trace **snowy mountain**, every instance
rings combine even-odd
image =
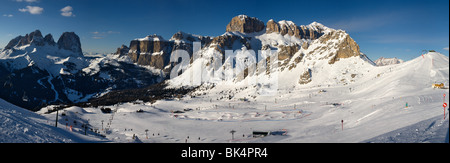
[[[157,34],[131,40],[129,46],[123,45],[115,53],[100,57],[84,57],[74,33],[63,34],[61,43],[55,43],[50,35],[44,37],[37,31],[13,39],[0,53],[0,98],[24,108],[38,110],[40,115],[27,111],[0,100],[0,118],[5,122],[0,128],[1,142],[11,142],[19,136],[18,142],[80,142],[72,136],[83,132],[81,124],[89,124],[93,131],[81,140],[105,141],[94,134],[100,132],[108,141],[115,142],[308,142],[448,142],[448,111],[443,115],[442,101],[448,102],[448,89],[434,89],[431,84],[442,83],[449,88],[449,58],[441,54],[430,52],[407,62],[383,66],[378,66],[367,56],[361,52],[357,43],[343,30],[333,29],[316,22],[306,25],[299,25],[287,20],[263,22],[256,18],[244,15],[233,17],[224,34],[214,37],[196,35],[178,31],[168,41]],[[51,128],[57,112],[51,112],[61,103],[79,103],[67,108],[60,108],[59,115],[65,118],[58,121],[58,128]],[[65,124],[74,126],[75,134],[67,133],[69,129]],[[255,132],[268,132],[267,136],[257,136]],[[234,139],[228,134],[231,130],[236,131]]]
[[[169,82],[173,87],[198,85],[205,83],[227,83],[233,85],[240,83],[246,83],[250,88],[256,85],[260,88],[274,87],[283,88],[296,87],[305,85],[308,87],[320,85],[345,85],[354,82],[363,76],[364,72],[374,68],[374,64],[365,54],[361,53],[357,44],[345,31],[332,29],[316,22],[306,25],[298,26],[291,21],[279,21],[269,20],[265,29],[258,31],[247,30],[248,34],[240,31],[247,31],[237,28],[242,26],[245,30],[260,27],[246,27],[246,22],[250,22],[249,25],[262,24],[253,22],[260,20],[241,15],[232,19],[225,34],[214,38],[191,56],[190,64],[176,67],[175,74],[183,73],[176,78],[172,78]],[[256,91],[261,93],[262,89]],[[235,32],[232,27],[236,28]]]
[[[221,82],[238,83],[242,81],[249,81],[260,88],[259,92],[266,88],[306,86],[310,87],[316,85],[344,85],[354,82],[363,76],[362,69],[371,69],[373,62],[365,54],[361,53],[357,44],[345,31],[333,29],[316,22],[306,25],[297,25],[291,21],[283,20],[279,21],[269,20],[266,24],[256,18],[244,15],[240,15],[233,18],[227,26],[226,32],[222,35],[216,37],[202,36],[177,31],[168,41],[157,34],[131,40],[129,47],[123,45],[117,49],[116,53],[96,58],[84,57],[81,48],[79,38],[74,32],[64,32],[55,44],[51,33],[43,37],[39,30],[15,38],[0,52],[0,70],[2,74],[0,81],[3,86],[0,96],[10,102],[29,109],[37,109],[48,104],[85,102],[94,97],[99,97],[112,90],[136,88],[143,88],[170,78],[169,87],[177,88],[185,86],[194,87],[204,84],[217,84]]]
[[[240,15],[233,18],[227,26],[226,31],[223,35],[211,38],[180,32],[176,33],[169,41],[157,35],[150,35],[144,38],[132,40],[129,48],[125,46],[118,48],[117,55],[130,57],[133,62],[140,65],[146,65],[163,72],[166,77],[172,79],[168,82],[174,87],[187,86],[197,86],[203,83],[215,83],[229,80],[240,81],[249,76],[261,78],[266,75],[270,76],[270,71],[283,73],[290,78],[286,81],[293,81],[288,85],[306,84],[314,80],[318,83],[329,82],[323,84],[336,83],[345,84],[356,80],[359,76],[357,72],[349,73],[349,71],[356,71],[356,67],[347,67],[343,69],[335,69],[331,71],[348,71],[343,74],[355,79],[343,80],[336,75],[323,80],[318,79],[328,75],[321,73],[323,69],[324,73],[329,71],[322,66],[331,66],[342,59],[355,57],[353,65],[361,64],[369,66],[374,64],[365,54],[361,53],[357,44],[345,31],[332,29],[316,22],[306,25],[297,25],[291,21],[282,20],[277,22],[272,19],[268,21],[266,25],[258,19],[244,15]],[[276,53],[277,57],[272,57],[277,63],[268,64],[265,59],[270,59],[272,54]],[[174,52],[185,52],[189,55],[174,54]],[[269,67],[267,73],[262,73],[265,66]],[[171,78],[174,76],[181,76],[178,78]],[[251,69],[259,67],[263,69]]]
[[[27,67],[35,66],[40,69],[47,71],[54,76],[57,76],[61,73],[71,73],[71,71],[75,71],[81,67],[85,66],[87,64],[86,60],[83,60],[83,56],[81,52],[81,46],[79,38],[74,32],[65,32],[60,38],[57,43],[54,42],[51,34],[46,35],[44,39],[40,31],[37,30],[25,36],[19,36],[11,40],[4,49],[1,54],[0,57],[4,66],[11,71],[16,70],[23,69]],[[74,63],[74,66],[68,66],[68,63]]]
[[[374,63],[378,66],[382,66],[395,64],[399,64],[404,62],[404,61],[395,57],[393,58],[388,58],[380,57],[380,58],[374,61]]]
[[[2,89],[0,91],[0,97],[19,106],[32,110],[37,110],[41,107],[53,103],[69,103],[86,101],[90,98],[101,94],[110,90],[137,88],[153,84],[162,81],[159,72],[148,71],[147,68],[135,65],[128,58],[121,58],[115,55],[98,58],[84,57],[82,53],[79,37],[73,32],[64,32],[56,44],[51,34],[42,37],[41,31],[37,30],[23,36],[19,36],[11,40],[5,48],[0,53],[0,81]]]
[[[377,67],[370,64],[364,65],[353,65],[357,68],[366,68],[359,79],[344,85],[340,84],[320,85],[313,84],[298,85],[294,87],[281,87],[273,94],[263,96],[258,94],[257,90],[258,86],[254,87],[230,81],[233,85],[227,85],[227,81],[214,84],[204,84],[187,95],[158,100],[154,102],[144,102],[140,100],[103,106],[111,109],[112,113],[103,113],[100,109],[93,107],[70,107],[60,111],[89,121],[93,128],[102,128],[102,120],[109,119],[109,123],[101,133],[109,140],[113,142],[174,143],[208,143],[241,142],[258,143],[292,143],[307,142],[358,143],[356,142],[393,143],[403,142],[412,143],[448,143],[449,111],[444,112],[442,105],[444,93],[448,95],[448,89],[435,89],[430,86],[436,81],[443,82],[448,88],[449,80],[449,58],[439,53],[429,53],[404,63]],[[343,69],[340,66],[358,61],[357,57],[342,59],[330,68]],[[266,136],[256,135],[254,131],[271,133]],[[44,108],[39,112],[44,113],[52,106]],[[51,118],[55,113],[41,115]],[[230,133],[231,129],[235,131],[233,140]],[[443,100],[448,102],[448,96]]]
[[[3,121],[0,125],[0,142],[3,143],[70,143],[103,142],[107,141],[100,137],[92,136],[86,136],[81,132],[69,132],[61,123],[58,127],[54,127],[55,123],[54,120],[16,106],[7,102],[0,98],[0,121]],[[78,127],[72,131],[80,129]]]

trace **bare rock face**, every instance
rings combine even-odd
[[[115,54],[120,55],[118,56],[123,56],[127,54],[129,52],[130,48],[129,48],[125,45],[120,46],[122,47],[117,48],[117,50]]]
[[[155,35],[150,35],[144,38],[137,39],[131,40],[129,48],[124,45],[117,49],[116,55],[128,55],[133,62],[142,65],[147,65],[155,68],[160,69],[168,75],[172,67],[170,63],[170,56],[174,51],[179,50],[184,50],[189,53],[190,57],[192,57],[193,51],[193,42],[200,42],[203,47],[210,43],[212,41],[210,37],[206,36],[202,36],[194,35],[186,33],[179,31],[172,36],[170,40],[164,40],[161,36]]]
[[[273,33],[280,33],[280,25],[272,19],[270,19],[267,23],[266,29],[266,33],[268,34]]]
[[[297,26],[296,24],[291,21],[281,20],[283,21],[276,22],[272,19],[267,22],[266,31],[267,34],[274,33],[278,33],[284,36],[285,35],[293,36],[300,39],[308,39],[313,40],[317,39],[324,34],[323,33],[322,25],[318,23],[313,23],[307,26],[301,25],[302,26]]]
[[[298,83],[303,85],[304,84],[310,83],[312,81],[311,76],[312,78],[311,73],[312,75],[311,69],[307,69],[307,71],[306,69],[302,75],[300,75],[299,83],[298,81]]]
[[[81,46],[80,39],[74,32],[64,32],[59,39],[57,43],[57,44],[60,49],[63,49],[71,51],[81,56],[83,55],[82,52]]]
[[[173,43],[163,39],[161,36],[155,35],[151,35],[144,38],[132,40],[130,43],[130,47],[128,52],[128,56],[132,59],[132,61],[140,65],[149,65],[158,69],[163,69],[167,65],[170,58],[170,54]]]
[[[48,45],[49,46],[55,46],[57,45],[59,49],[63,49],[68,50],[73,52],[78,56],[82,56],[82,53],[80,39],[74,32],[64,32],[61,36],[58,41],[58,43],[55,43],[55,42],[52,35],[48,34],[44,37],[43,38],[42,33],[38,30],[36,30],[24,36],[19,36],[13,39],[9,42],[5,48],[6,49],[10,49],[20,47],[25,45],[44,46]]]
[[[279,22],[280,26],[280,33],[281,35],[285,35],[287,34],[291,36],[294,36],[298,38],[302,38],[302,36],[300,32],[299,28],[296,24],[291,21],[287,21],[283,20]]]
[[[380,57],[380,58],[374,61],[374,63],[378,66],[384,66],[388,65],[399,64],[404,62],[403,60],[399,59],[396,57],[392,58],[388,58]]]
[[[47,34],[44,38],[44,43],[47,43],[48,45],[55,46],[56,44],[54,40],[52,35],[51,34]]]
[[[299,45],[296,44],[296,45],[289,46],[281,45],[278,46],[279,50],[280,50],[278,54],[278,60],[283,60],[292,58],[293,55],[298,51],[299,51]]]
[[[214,49],[219,52],[223,54],[225,54],[225,50],[230,49],[232,49],[232,44],[233,46],[234,42],[241,39],[240,37],[233,35],[221,35],[223,36],[218,36],[214,38],[213,39],[210,43],[214,45]]]
[[[5,48],[6,49],[11,49],[14,47],[18,47],[34,43],[32,44],[39,46],[44,46],[43,37],[40,31],[38,30],[36,30],[24,36],[19,36],[13,39],[9,42]]]
[[[248,33],[259,32],[263,30],[264,30],[265,26],[263,22],[256,18],[247,16],[248,15],[240,15],[235,17],[234,17],[227,26],[226,28],[226,32],[233,32],[235,31],[243,33]]]
[[[321,37],[320,37],[319,41],[323,43],[324,43],[331,39],[332,40],[340,40],[339,44],[335,45],[338,50],[337,51],[333,57],[329,60],[329,64],[333,64],[337,61],[342,58],[347,58],[355,56],[360,56],[361,54],[359,46],[348,34],[341,30],[337,30],[339,31],[334,31],[327,34]]]

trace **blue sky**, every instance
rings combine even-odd
[[[449,38],[449,0],[324,0],[320,1],[284,0],[275,1],[253,0],[145,0],[0,0],[0,47],[4,47],[13,38],[19,35],[24,35],[38,29],[44,34],[51,33],[56,41],[64,31],[73,31],[79,35],[81,39],[83,51],[92,52],[112,52],[123,44],[128,45],[132,39],[144,37],[151,34],[158,34],[168,39],[175,33],[179,31],[200,35],[215,36],[223,34],[228,23],[232,17],[243,14],[258,18],[264,22],[273,19],[277,21],[284,20],[290,20],[299,25],[306,25],[316,21],[332,28],[346,30],[350,35],[360,46],[361,51],[374,60],[382,56],[387,57],[396,57],[407,60],[417,57],[425,49],[433,49],[448,56]]]

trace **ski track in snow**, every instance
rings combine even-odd
[[[384,134],[378,136],[361,142],[368,143],[443,143],[441,142],[449,143],[449,125],[448,114],[444,121],[443,116],[439,116],[428,119],[409,126],[404,127]]]
[[[50,81],[54,78],[50,75],[47,80],[50,85],[51,85],[51,89],[55,92],[55,96],[54,100],[49,102],[50,103],[55,102],[59,99],[59,95],[57,91],[56,91],[54,86],[52,82]]]
[[[246,88],[236,83],[229,85],[219,85],[211,89],[199,90],[199,94],[206,90],[208,94],[193,97],[187,96],[180,99],[159,100],[152,104],[139,102],[104,107],[113,109],[112,114],[104,114],[97,108],[70,107],[60,111],[61,116],[57,128],[52,127],[56,113],[45,114],[46,110],[54,106],[48,106],[36,114],[0,101],[0,118],[3,122],[0,133],[0,142],[129,142],[158,143],[211,142],[215,143],[232,142],[246,142],[255,143],[278,142],[378,142],[386,143],[396,142],[448,142],[448,110],[445,121],[443,120],[442,93],[448,94],[449,89],[432,89],[430,80],[441,80],[448,85],[448,70],[439,67],[448,67],[448,61],[436,61],[432,69],[438,73],[431,79],[429,61],[420,57],[396,66],[400,69],[390,72],[389,67],[377,67],[364,74],[358,81],[344,85],[335,84],[317,86],[313,83],[295,87],[285,86],[280,88],[275,96],[262,96],[248,97],[258,91],[253,87]],[[286,136],[276,135],[259,138],[252,138],[252,131],[278,131],[282,129],[289,131]],[[90,124],[92,129],[105,135],[106,139],[98,137],[91,131],[84,137],[81,124]],[[229,93],[234,96],[231,100],[219,98]],[[58,96],[49,76],[47,80],[56,94],[55,102]],[[231,140],[230,130],[235,130],[235,140]],[[339,62],[354,61],[342,59],[333,66],[339,66]],[[281,80],[280,84],[289,84],[290,81]],[[185,113],[171,113],[175,111],[185,111]],[[74,127],[71,132],[66,125]],[[238,100],[244,97],[249,101]],[[232,91],[223,93],[224,89]],[[191,107],[191,111],[183,110]],[[340,121],[344,120],[343,127]],[[246,89],[235,90],[242,87]],[[407,101],[408,107],[404,107]]]

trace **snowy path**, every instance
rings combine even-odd
[[[176,143],[217,143],[236,142],[263,143],[267,142],[276,143],[303,143],[326,142],[337,143],[348,142],[352,143],[367,142],[448,142],[449,127],[448,114],[444,122],[443,117],[443,93],[447,94],[445,101],[448,103],[449,89],[431,89],[431,80],[439,80],[448,81],[448,59],[441,56],[435,55],[444,59],[434,61],[434,67],[430,69],[431,61],[421,57],[397,66],[391,73],[390,67],[378,67],[366,73],[358,81],[345,85],[301,86],[280,88],[275,96],[256,96],[256,87],[248,87],[238,91],[239,85],[219,85],[211,89],[206,89],[207,93],[195,97],[187,96],[180,99],[159,100],[152,104],[140,102],[130,103],[103,107],[115,109],[115,114],[106,114],[101,112],[99,108],[87,107],[89,108],[72,107],[64,109],[69,124],[75,120],[84,123],[89,123],[95,129],[105,135],[107,140],[113,142]],[[18,111],[0,109],[0,120],[5,122],[0,134],[6,141],[20,137],[26,137],[18,142],[45,142],[49,141],[64,142],[79,142],[87,139],[80,137],[76,138],[61,125],[57,130],[53,130],[49,123],[54,123],[55,113],[45,114],[45,109],[41,110],[42,116],[34,114],[34,118],[25,116],[30,113],[17,114]],[[269,136],[262,138],[253,138],[251,134],[255,131],[276,131],[284,128],[290,132],[285,136]],[[48,140],[41,140],[30,134],[36,132]],[[106,140],[96,138],[91,135],[87,140],[101,142]],[[236,131],[235,136],[236,141],[231,141],[231,130]],[[223,99],[219,98],[230,94],[234,95],[232,99]],[[0,107],[9,108],[10,106],[0,102]],[[430,79],[431,70],[437,73]],[[171,113],[175,111],[184,111],[184,113]],[[248,101],[238,100],[247,97]],[[109,128],[108,132],[101,128]],[[135,135],[140,139],[132,139]],[[34,127],[34,122],[40,125]],[[79,127],[74,130],[80,132]]]
[[[97,137],[91,137],[80,134],[74,132],[70,132],[67,128],[62,127],[62,124],[58,125],[58,128],[54,127],[55,122],[51,120],[56,116],[52,115],[50,120],[45,117],[24,109],[11,104],[7,102],[0,98],[0,123],[0,143],[4,142],[9,143],[76,143],[99,142],[106,142],[106,139],[100,139]]]
[[[443,120],[443,116],[439,116],[422,121],[415,124],[398,129],[375,137],[361,142],[372,143],[440,143],[444,142],[449,143],[449,119],[447,114],[446,120]]]

